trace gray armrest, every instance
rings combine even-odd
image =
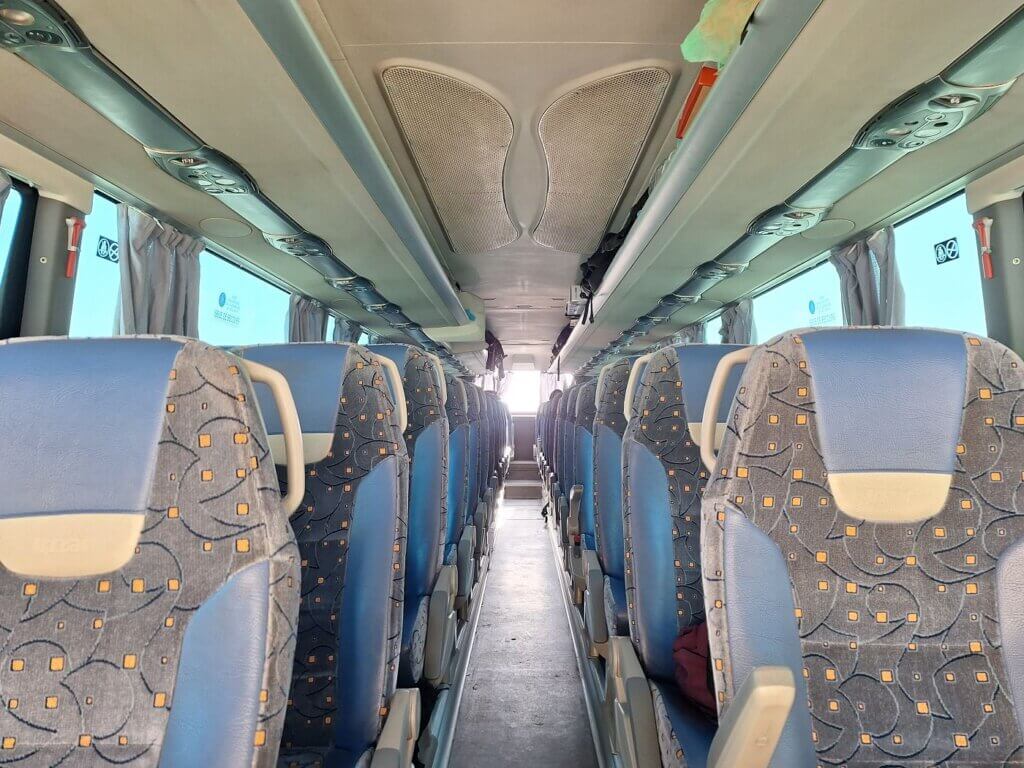
[[[591,656],[606,655],[607,649],[608,634],[604,598],[604,576],[595,551],[583,548],[582,553],[582,564],[585,585],[583,617],[588,636]]]
[[[372,757],[371,768],[411,768],[417,739],[420,727],[420,695],[418,689],[400,689],[395,692],[390,702],[388,715]]]
[[[442,566],[435,583],[429,602],[427,630],[425,643],[423,677],[436,688],[446,681],[448,668],[455,645],[457,625],[455,610],[455,600],[457,592],[457,568],[452,565]]]
[[[786,722],[795,698],[795,684],[792,671],[785,666],[764,666],[754,668],[742,685],[720,721],[708,758],[708,768],[731,768],[738,765],[747,768],[767,768]]]
[[[605,708],[613,724],[612,743],[614,752],[618,755],[623,768],[661,768],[660,750],[653,703],[649,683],[636,655],[630,639],[625,637],[611,637],[608,643],[608,663],[606,669]]]
[[[456,557],[458,581],[456,604],[461,616],[464,620],[468,618],[468,607],[476,580],[476,564],[475,560],[476,544],[476,526],[467,524],[464,528],[458,545]]]

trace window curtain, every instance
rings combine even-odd
[[[339,317],[335,318],[335,325],[333,331],[333,341],[351,343],[357,342],[362,332],[362,327],[357,323],[347,318]]]
[[[720,331],[722,343],[731,344],[751,344],[755,336],[755,331],[752,312],[752,303],[750,299],[744,299],[737,303],[729,306],[721,315],[722,325]]]
[[[118,208],[118,232],[120,260],[120,310],[115,331],[120,334],[169,334],[198,338],[200,255],[204,247],[203,241],[187,235],[128,205],[122,204]]]
[[[894,232],[892,227],[887,227],[857,242],[831,250],[830,259],[840,277],[843,311],[845,324],[849,326],[882,325],[904,325],[904,293],[896,265]]]
[[[672,336],[672,344],[700,344],[705,342],[705,325],[702,321],[685,326]]]
[[[290,301],[289,314],[289,342],[323,342],[325,337],[328,313],[325,307],[317,301],[297,294],[292,294]]]
[[[2,214],[5,202],[9,194],[12,184],[6,173],[0,168],[0,220],[2,220]]]

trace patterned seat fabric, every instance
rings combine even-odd
[[[442,369],[435,360],[413,346],[398,344],[379,344],[369,347],[373,352],[391,359],[402,373],[408,416],[405,443],[410,462],[408,505],[408,531],[405,566],[405,602],[399,682],[404,688],[415,685],[422,677],[429,599],[444,559],[444,548],[447,531],[448,455],[448,421],[442,395],[445,389]]]
[[[594,450],[593,427],[596,410],[595,398],[597,383],[596,380],[580,384],[576,400],[575,413],[574,482],[584,487],[580,507],[580,529],[583,547],[590,550],[595,550],[594,501]]]
[[[673,644],[680,632],[694,628],[706,619],[701,577],[700,526],[701,495],[708,477],[688,424],[701,421],[708,389],[718,360],[739,347],[731,345],[676,345],[659,350],[650,359],[636,390],[636,409],[625,431],[623,453],[625,582],[630,634],[649,679],[659,692],[669,718],[659,721],[664,754],[677,756],[671,765],[702,764],[706,757],[714,727],[676,692]],[[724,421],[739,376],[732,377],[732,391],[726,391],[720,421]]]
[[[465,386],[462,381],[450,374],[446,374],[447,397],[445,406],[449,429],[447,503],[447,526],[445,542],[444,561],[447,565],[454,562],[457,547],[468,517],[468,485],[467,481],[469,433],[468,404]]]
[[[711,645],[720,710],[726,709],[754,665],[790,665],[798,685],[796,703],[771,764],[779,766],[1021,766],[1024,762],[1018,701],[1024,697],[1024,621],[1021,617],[1024,454],[1024,366],[1017,355],[991,340],[946,332],[902,329],[803,330],[777,337],[754,353],[741,384],[715,474],[704,501],[704,559]]]
[[[483,442],[484,430],[482,422],[481,405],[481,390],[470,382],[466,382],[464,387],[467,398],[467,416],[469,424],[467,447],[467,481],[466,524],[472,524],[479,500],[482,494],[481,485],[481,477],[482,473],[481,464],[485,458],[483,451]]]
[[[625,636],[629,632],[625,595],[624,572],[624,550],[622,526],[622,439],[627,424],[623,410],[625,392],[630,370],[636,358],[624,358],[604,366],[597,383],[596,408],[593,427],[594,435],[594,518],[595,542],[598,559],[605,577],[605,608],[609,636]]]
[[[192,339],[142,337],[98,340],[36,339],[0,343],[0,465],[5,469],[0,508],[0,547],[2,594],[0,626],[0,754],[5,764],[40,766],[122,765],[129,766],[272,766],[277,756],[295,641],[299,575],[296,543],[282,510],[267,439],[249,380],[239,359]]]
[[[302,601],[298,624],[298,641],[279,765],[288,768],[348,768],[367,758],[377,740],[396,684],[403,620],[406,511],[404,504],[408,460],[384,369],[378,357],[358,345],[309,343],[251,347],[240,350],[244,356],[279,370],[291,383],[307,443],[306,496],[291,521],[299,544],[302,570]],[[281,430],[275,408],[260,388],[261,407],[271,436]],[[329,435],[320,456],[309,455],[310,436]]]

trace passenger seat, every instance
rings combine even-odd
[[[674,655],[676,641],[686,632],[695,643],[705,619],[700,542],[701,532],[701,497],[709,474],[701,462],[699,445],[707,438],[715,445],[715,434],[722,435],[741,369],[736,369],[726,387],[711,436],[703,435],[701,425],[707,395],[718,361],[743,347],[732,345],[701,345],[679,344],[643,356],[634,363],[625,398],[635,404],[623,441],[623,520],[626,597],[631,641],[649,684],[650,702],[641,696],[631,696],[626,710],[654,712],[655,733],[636,731],[634,742],[639,753],[659,748],[664,768],[705,765],[716,725],[699,707],[700,703],[714,710],[714,699],[704,669],[687,670],[698,675],[691,700],[682,695],[677,680],[677,665]],[[632,654],[621,637],[610,642],[613,669],[627,667],[620,657]],[[744,566],[753,573],[759,570],[756,559],[749,559]]]
[[[446,381],[440,360],[413,346],[401,344],[376,344],[369,347],[371,351],[392,361],[401,373],[408,419],[404,437],[411,466],[409,476],[408,537],[406,544],[405,580],[405,605],[399,678],[400,686],[418,685],[422,675],[434,687],[442,683],[454,647],[456,628],[455,603],[458,581],[455,565],[444,563],[444,549],[447,530],[448,464],[448,422],[446,412]]]
[[[279,766],[286,768],[361,768],[375,757],[393,759],[389,765],[410,766],[419,726],[419,693],[416,689],[396,691],[404,612],[404,572],[407,520],[404,486],[407,482],[407,458],[402,433],[406,416],[397,366],[355,344],[303,343],[247,347],[239,351],[245,357],[280,371],[290,381],[299,410],[305,448],[306,494],[291,522],[299,542],[302,571],[302,603],[298,623],[298,642]],[[276,409],[261,387],[260,404],[272,440],[282,432]],[[276,456],[281,474],[284,457]]]
[[[628,357],[606,365],[601,370],[596,385],[593,430],[593,490],[595,553],[598,571],[588,564],[585,572],[587,580],[584,602],[584,620],[594,650],[603,654],[609,637],[629,634],[625,594],[622,519],[622,437],[627,423],[624,413],[624,402],[626,386],[635,357]]]
[[[475,558],[475,527],[468,525],[469,513],[469,423],[466,385],[459,378],[446,373],[447,396],[445,405],[449,426],[447,529],[444,564],[456,564],[458,583],[456,606],[464,619],[469,617],[467,611],[476,577]]]
[[[1016,353],[986,338],[930,329],[807,329],[785,334],[752,352],[704,505],[703,551],[711,649],[720,713],[726,723],[744,717],[759,683],[770,676],[777,691],[787,686],[791,712],[771,718],[782,732],[770,766],[1020,765],[1024,692],[1024,517],[1020,514],[1024,461],[1024,364]],[[769,747],[779,733],[762,732]]]
[[[268,442],[246,366],[236,357],[197,341],[177,338],[138,337],[96,340],[22,339],[0,343],[0,462],[4,477],[0,505],[0,555],[4,601],[0,684],[3,700],[0,751],[5,765],[159,765],[171,768],[202,765],[268,768],[276,763],[291,672],[299,598],[298,553],[268,451]],[[285,411],[295,418],[286,387],[272,372],[253,371],[253,378],[271,378]]]

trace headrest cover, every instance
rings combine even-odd
[[[596,413],[596,405],[595,401],[597,386],[596,380],[590,380],[580,385],[579,391],[576,400],[574,421],[577,427],[581,427],[589,431],[593,431],[593,423]]]
[[[792,336],[798,346],[802,342],[813,393],[815,418],[823,461],[835,502],[846,514],[875,522],[907,522],[925,519],[939,512],[945,504],[955,466],[966,392],[967,358],[964,337],[957,333],[918,329],[864,329],[810,330]]]
[[[169,383],[182,342],[174,339],[125,338],[117,339],[37,339],[0,343],[0,467],[4,479],[0,502],[0,518],[73,513],[145,513],[165,417]]]
[[[337,422],[344,375],[346,369],[350,344],[334,343],[296,343],[292,344],[258,345],[241,348],[237,352],[242,357],[275,369],[287,378],[296,405],[302,430],[306,465],[316,463],[325,458],[330,449]],[[255,388],[259,404],[277,464],[283,464],[283,430],[277,408],[270,390],[264,385],[257,384]]]
[[[719,361],[726,355],[743,348],[743,345],[725,344],[681,344],[672,346],[677,358],[679,374],[682,382],[682,400],[689,431],[694,442],[700,445],[703,439],[701,424],[711,381]],[[725,430],[725,424],[745,366],[738,365],[731,371],[719,404],[718,427],[715,438],[715,448],[720,447]]]

